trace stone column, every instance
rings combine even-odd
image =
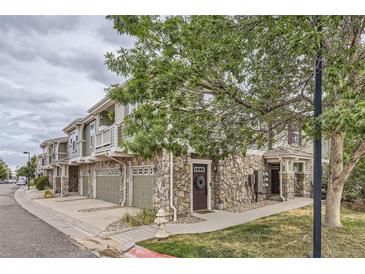
[[[63,165],[61,169],[61,197],[64,197],[69,195],[69,177],[65,175],[69,175],[66,173],[66,169],[69,167],[65,165]]]
[[[156,211],[160,210],[162,207],[167,213],[171,218],[172,214],[169,204],[170,199],[169,195],[170,179],[170,162],[169,153],[166,151],[162,151],[155,156],[154,163],[156,168],[156,172],[154,173],[153,180],[153,206]]]

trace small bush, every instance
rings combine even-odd
[[[346,201],[354,201],[360,198],[361,196],[362,195],[358,192],[354,191],[348,191],[344,192],[344,197]]]
[[[54,195],[52,191],[53,190],[47,189],[44,194],[44,198],[54,198]]]
[[[50,188],[51,186],[49,181],[48,176],[43,176],[45,177],[39,177],[35,179],[35,185],[38,190],[44,190],[48,187]]]
[[[133,214],[127,213],[122,217],[122,221],[128,225],[130,227],[134,227],[144,225],[152,224],[154,221],[156,217],[156,212],[152,210],[144,210],[136,214]]]

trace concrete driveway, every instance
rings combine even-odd
[[[88,224],[101,230],[103,230],[110,224],[119,219],[127,213],[133,214],[139,212],[140,209],[129,207],[119,208],[116,204],[96,199],[87,198],[83,196],[75,195],[64,197],[59,197],[47,199],[41,198],[40,192],[34,190],[26,191],[25,192],[33,201],[69,216],[79,220],[84,223]]]

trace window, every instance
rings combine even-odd
[[[89,141],[90,139],[90,148],[92,145],[92,139],[95,134],[95,123],[91,123],[90,126]]]
[[[299,133],[297,132],[293,132],[292,135],[292,144],[299,145]]]
[[[75,152],[76,152],[77,149],[76,144],[78,137],[76,134],[76,132],[73,132],[70,136],[70,142],[72,147],[72,151]]]
[[[303,172],[303,163],[299,162],[297,162],[293,164],[293,171],[296,172]]]

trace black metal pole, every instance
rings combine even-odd
[[[28,181],[27,183],[28,187],[28,191],[30,188],[30,175],[28,172]],[[29,168],[31,163],[30,158],[30,153],[28,153],[28,166]]]
[[[314,194],[313,235],[313,258],[321,258],[321,210],[322,188],[322,157],[321,130],[320,125],[317,121],[317,117],[321,116],[322,110],[322,62],[321,47],[317,53],[316,59],[315,78],[314,110],[314,115],[316,131],[316,137],[314,141],[314,163],[313,170],[314,190]],[[321,29],[320,24],[317,28],[320,33]]]

